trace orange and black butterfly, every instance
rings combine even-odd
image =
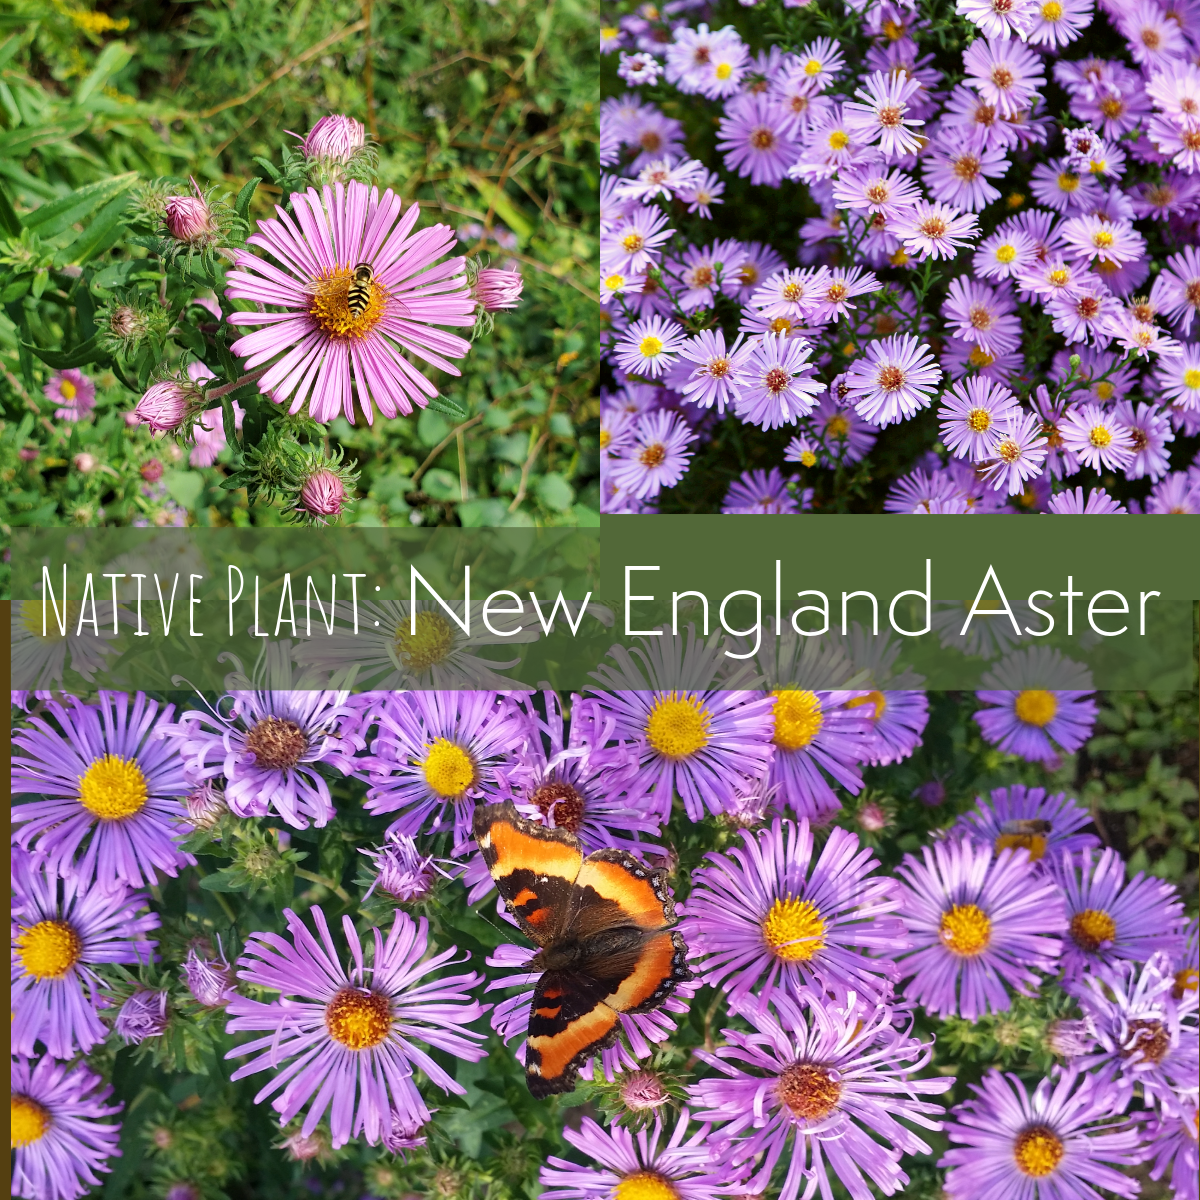
[[[673,901],[666,887],[664,870],[651,869],[623,850],[605,849],[585,856],[577,838],[566,829],[552,829],[520,817],[511,802],[477,807],[474,818],[474,835],[502,898],[526,935],[540,947],[527,969],[542,972],[534,992],[527,1039],[526,1066],[528,1089],[538,1098],[573,1090],[578,1069],[593,1055],[612,1045],[620,1034],[620,1013],[648,1013],[662,1004],[679,983],[692,977],[686,965],[687,948],[680,934],[669,929],[675,918]]]

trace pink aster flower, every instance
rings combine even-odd
[[[1093,17],[1093,0],[1037,0],[1033,7],[1034,17],[1027,31],[1026,39],[1031,45],[1043,46],[1052,51],[1062,47],[1079,37],[1081,32],[1091,24]]]
[[[653,316],[633,323],[624,333],[617,345],[617,366],[628,372],[656,378],[674,362],[685,339],[682,327],[677,323],[659,316]]]
[[[93,411],[95,400],[95,385],[91,378],[73,367],[52,373],[48,382],[42,389],[47,399],[59,405],[54,414],[56,419],[71,422],[81,421]]]
[[[1089,174],[1080,174],[1067,168],[1063,163],[1038,163],[1032,171],[1030,189],[1036,200],[1059,213],[1078,208],[1087,209],[1099,199],[1100,191],[1097,181]]]
[[[1026,482],[1040,475],[1044,468],[1047,440],[1042,431],[1042,422],[1032,413],[1015,407],[1006,414],[997,426],[992,459],[985,472],[985,479],[992,484],[993,489],[1011,495],[1019,495],[1025,490]]]
[[[984,378],[974,377],[958,383],[943,395],[939,416],[941,424],[941,441],[955,457],[977,462],[993,457],[997,438],[997,423],[1016,408],[1016,399],[1011,391]]]
[[[809,358],[812,346],[802,338],[791,338],[781,335],[766,334],[758,341],[745,365],[744,377],[733,405],[735,412],[742,421],[768,430],[791,424],[812,411],[816,396],[825,391],[825,384],[813,377]]]
[[[799,151],[798,159],[788,170],[788,176],[810,182],[825,179],[855,163],[874,160],[879,153],[858,131],[853,129],[841,106],[834,105],[814,115]]]
[[[1119,265],[1142,257],[1146,248],[1145,242],[1129,222],[1121,220],[1110,222],[1091,215],[1070,218],[1063,226],[1061,232],[1075,258],[1086,260],[1099,258]]]
[[[482,305],[485,311],[494,312],[517,307],[523,288],[523,279],[518,271],[495,268],[484,268],[478,275],[473,295],[477,303]]]
[[[1173,60],[1187,59],[1188,47],[1177,17],[1170,16],[1156,0],[1139,0],[1131,4],[1123,4],[1115,10],[1116,24],[1126,39],[1130,55],[1136,63],[1147,68],[1166,66]]]
[[[163,219],[170,236],[187,243],[205,243],[216,230],[213,216],[194,179],[191,180],[195,195],[171,196],[166,202]]]
[[[981,243],[975,253],[972,264],[975,276],[985,278],[1014,278],[1021,272],[1037,264],[1037,253],[1032,239],[1023,232],[1002,228]]]
[[[871,213],[882,213],[886,218],[893,219],[921,199],[920,189],[910,176],[900,171],[875,164],[864,164],[842,172],[833,186],[833,198],[840,208],[865,209]]]
[[[972,214],[963,214],[955,207],[941,203],[931,203],[923,200],[902,213],[896,223],[896,235],[902,240],[905,250],[919,261],[929,258],[954,258],[961,246],[968,245],[977,233],[977,218]]]
[[[855,266],[849,272],[842,268],[834,268],[826,271],[814,286],[812,293],[813,306],[807,318],[815,326],[838,320],[857,307],[849,301],[852,297],[871,293],[880,289],[881,285],[877,277],[871,272]]]
[[[617,271],[627,275],[638,274],[660,258],[660,245],[671,236],[672,230],[668,227],[666,215],[656,207],[644,206],[636,209],[622,220],[601,240],[600,255],[602,273]]]
[[[150,386],[138,402],[133,412],[140,423],[147,424],[154,433],[173,432],[182,425],[190,402],[196,394],[177,381],[167,380]]]
[[[696,365],[681,390],[684,397],[706,409],[716,405],[718,413],[723,413],[727,404],[731,405],[738,395],[754,345],[744,343],[740,334],[732,346],[727,350],[723,330],[718,329],[704,330],[680,348],[680,357]]]
[[[1119,303],[1104,284],[1097,281],[1082,282],[1074,293],[1060,294],[1049,299],[1046,309],[1052,319],[1052,325],[1056,332],[1063,334],[1068,343],[1084,343],[1090,340],[1102,347],[1108,344],[1111,337],[1111,323],[1119,312]]]
[[[867,78],[865,88],[858,89],[855,94],[863,103],[847,102],[844,107],[845,120],[849,129],[869,145],[878,142],[884,156],[893,157],[914,153],[921,148],[923,141],[911,128],[926,123],[909,115],[909,102],[922,87],[921,82],[901,72],[886,73],[876,70]]]
[[[658,409],[642,418],[627,457],[613,462],[609,472],[614,483],[629,495],[639,499],[654,497],[662,488],[676,484],[688,470],[693,452],[690,447],[697,437],[686,422],[673,412]]]
[[[994,357],[1015,349],[1021,340],[1021,322],[1014,314],[1015,305],[1005,286],[1004,291],[960,276],[952,281],[942,311],[952,331],[964,340],[976,343],[985,353]]]
[[[461,373],[447,358],[464,358],[471,344],[436,325],[471,327],[475,311],[459,257],[438,261],[455,242],[454,232],[442,224],[414,232],[420,209],[414,201],[402,218],[400,197],[354,181],[292,195],[294,217],[277,207],[277,219],[264,220],[248,241],[277,259],[279,267],[246,251],[239,252],[226,295],[283,310],[236,312],[229,317],[231,324],[266,326],[239,339],[232,347],[250,369],[271,364],[258,382],[261,391],[296,414],[306,405],[312,418],[325,423],[340,413],[354,423],[355,401],[371,424],[374,406],[388,418],[424,407],[439,391],[408,359],[410,355],[454,376]],[[366,307],[350,307],[350,288],[362,288],[366,276]]]
[[[1024,39],[1033,21],[1038,5],[1035,0],[957,0],[956,12],[972,21],[987,37],[1006,38],[1014,35]]]
[[[933,392],[942,374],[934,359],[930,348],[911,335],[899,335],[869,343],[862,358],[856,361],[847,372],[847,392],[860,416],[880,427],[907,419],[931,403]]]
[[[1099,472],[1106,470],[1122,470],[1131,464],[1134,456],[1133,438],[1129,430],[1101,405],[1089,402],[1067,412],[1060,426],[1064,447],[1078,458],[1080,462]]]
[[[1002,116],[1012,116],[1029,107],[1037,91],[1046,81],[1040,58],[1018,40],[990,38],[975,40],[963,55],[963,66],[968,82],[989,103],[994,104]]]
[[[796,156],[796,144],[788,129],[789,121],[783,110],[767,96],[759,93],[745,93],[727,102],[726,113],[718,127],[718,148],[724,155],[728,167],[743,176],[748,176],[752,184],[778,185]]]
[[[1160,361],[1155,378],[1165,400],[1175,407],[1188,412],[1200,412],[1200,343],[1183,343],[1180,356]]]
[[[980,212],[991,202],[1000,198],[1000,193],[987,179],[1003,176],[1008,171],[1009,157],[1005,147],[987,145],[983,136],[977,132],[964,139],[960,130],[948,129],[936,137],[931,153],[924,160],[924,172],[926,183],[936,200],[955,205],[969,212]]]
[[[1181,253],[1171,256],[1155,281],[1151,291],[1150,301],[1185,336],[1190,333],[1193,319],[1200,313],[1200,250],[1193,246],[1186,246]]]
[[[1146,513],[1156,515],[1200,515],[1200,481],[1195,481],[1183,472],[1173,472],[1156,484],[1146,501]]]

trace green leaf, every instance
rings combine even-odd
[[[83,264],[105,248],[104,243],[120,224],[129,199],[127,195],[120,195],[106,205],[87,228],[63,253],[65,263]]]
[[[537,482],[535,489],[538,497],[545,506],[555,511],[564,512],[573,504],[575,496],[574,490],[564,477],[556,473],[550,473],[541,477]]]
[[[244,875],[240,868],[222,868],[222,869],[212,874],[206,876],[199,881],[201,889],[217,892],[235,892],[241,890],[243,885],[237,881],[237,877]]]
[[[254,177],[248,181],[240,191],[235,202],[235,208],[237,215],[243,219],[247,218],[248,209],[258,185],[262,180],[258,177]]]
[[[4,188],[0,188],[0,226],[6,234],[12,237],[19,237],[21,232],[21,224]]]
[[[277,168],[268,160],[262,157],[257,156],[252,160],[259,165],[268,173],[272,183],[278,184],[281,178],[281,175]]]
[[[66,142],[85,130],[90,122],[84,122],[65,125],[52,123],[30,127],[23,127],[0,136],[0,157],[19,160],[25,158],[31,150],[43,144]]]
[[[462,422],[469,418],[469,410],[458,401],[449,397],[438,395],[429,401],[428,409],[447,415],[456,422]]]
[[[36,229],[42,238],[52,238],[132,186],[138,180],[137,172],[129,172],[90,184],[58,200],[41,206],[23,219],[25,229]]]
[[[204,489],[204,477],[196,471],[173,470],[165,473],[163,482],[170,496],[186,510],[194,511]]]
[[[75,107],[83,107],[90,97],[103,87],[110,77],[124,68],[132,58],[132,50],[123,42],[115,41],[107,44],[97,59],[92,70],[77,88],[74,98]]]
[[[51,368],[58,370],[86,365],[106,356],[106,352],[101,347],[98,333],[74,349],[65,352],[59,351],[44,350],[30,343],[24,341],[20,344]]]

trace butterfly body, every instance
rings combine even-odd
[[[526,1052],[527,1083],[538,1098],[574,1089],[576,1070],[596,1053],[612,1045],[620,1035],[620,1014],[649,1012],[661,1005],[681,981],[691,978],[682,937],[668,928],[676,915],[663,871],[650,869],[630,854],[612,848],[584,856],[577,838],[565,829],[551,829],[520,817],[511,802],[477,808],[474,829],[483,856],[509,912],[539,949],[528,964],[530,973],[541,972],[532,1001]]]

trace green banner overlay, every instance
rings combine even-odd
[[[864,516],[764,517],[754,521],[701,517],[605,517],[602,529],[18,530],[13,539],[12,687],[89,693],[99,688],[214,691],[240,687],[372,689],[687,688],[770,686],[1021,690],[1184,689],[1194,679],[1193,625],[1200,588],[1200,526],[1177,521]]]

